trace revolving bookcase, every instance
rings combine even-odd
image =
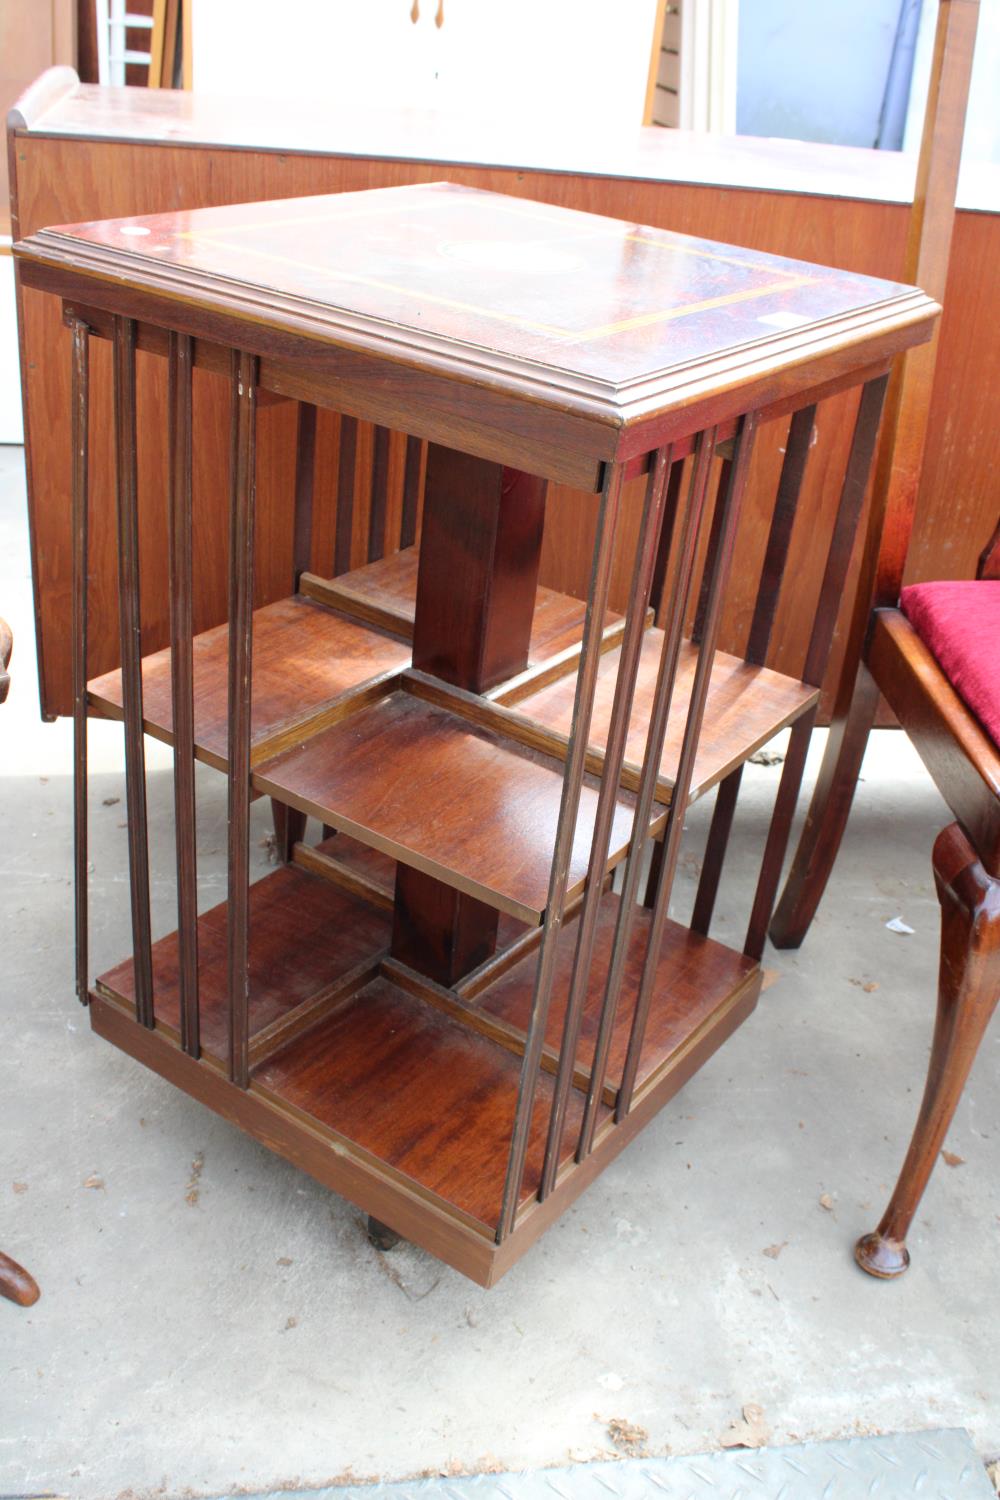
[[[499,1278],[753,1010],[761,984],[760,958],[865,489],[891,357],[931,334],[937,307],[919,290],[557,208],[438,184],[45,229],[16,247],[25,283],[61,296],[73,347],[76,981],[97,1032],[403,1235],[485,1285]],[[401,548],[381,556],[374,532],[368,565],[327,578],[308,571],[315,494],[310,415],[319,405],[408,434]],[[768,648],[819,400],[859,386],[856,423],[814,618],[801,680],[768,668]],[[87,947],[86,719],[95,713],[124,721],[133,956],[91,983]],[[113,343],[121,666],[87,679],[87,551],[90,498],[89,352],[93,337]],[[231,432],[229,625],[192,636],[198,507],[192,479],[192,381],[198,368],[230,382]],[[171,646],[142,656],[136,350],[167,360]],[[294,555],[288,598],[254,609],[256,411],[262,401],[299,402]],[[741,951],[709,936],[744,761],[787,726],[792,731]],[[715,649],[756,430],[768,419],[789,423],[778,496],[742,656]],[[143,740],[148,733],[174,749],[178,931],[152,940]],[[594,534],[589,596],[580,601],[538,586],[548,480],[589,492],[580,529]],[[194,761],[216,767],[228,780],[228,896],[224,904],[198,912]],[[668,915],[687,805],[718,789],[691,921]],[[254,795],[272,799],[280,866],[251,884],[248,816]],[[623,617],[607,607],[613,562],[632,577]]]

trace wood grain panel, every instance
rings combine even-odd
[[[383,977],[364,988],[347,1006],[259,1071],[257,1086],[338,1132],[469,1217],[492,1228],[497,1224],[520,1071],[519,1059],[431,1007]],[[551,1086],[545,1077],[539,1083],[530,1136],[522,1200],[531,1198],[538,1186]],[[567,1156],[578,1132],[581,1109],[578,1095],[570,1108],[565,1136]]]
[[[255,770],[255,787],[472,896],[529,923],[538,923],[545,909],[562,787],[562,765],[405,692],[397,692]],[[570,898],[580,888],[586,872],[597,800],[595,789],[584,786],[570,867]],[[612,841],[613,858],[621,858],[631,832],[632,808],[622,803],[616,811]]]
[[[947,287],[938,341],[937,361],[922,475],[905,582],[976,577],[976,557],[991,535],[1000,507],[1000,473],[996,461],[996,428],[987,403],[1000,387],[1000,275],[996,274],[1000,249],[1000,214],[956,214]]]
[[[755,962],[668,919],[665,929],[637,1077],[637,1087],[641,1089],[708,1023],[712,1015],[746,987],[760,986],[760,971]],[[580,1082],[589,1078],[620,902],[618,896],[608,892],[602,899],[579,1040],[575,1057]],[[607,1066],[608,1104],[612,1104],[621,1076],[652,917],[649,910],[637,909],[627,955]],[[538,953],[529,954],[476,997],[475,1004],[484,1013],[524,1031],[528,1026],[533,996]],[[577,921],[570,921],[560,935],[552,1000],[547,1023],[546,1044],[558,1055],[561,1045],[578,931]]]
[[[330,717],[344,700],[367,683],[408,667],[411,654],[407,643],[299,597],[291,597],[254,611],[252,757],[277,753],[282,741],[305,734]],[[220,769],[226,766],[228,711],[228,625],[221,625],[194,637],[195,744],[198,757]],[[172,745],[171,654],[169,647],[144,658],[142,666],[144,715],[147,732]],[[89,682],[89,702],[106,716],[122,717],[121,672],[115,671]]]
[[[774,734],[807,710],[816,700],[815,689],[765,668],[756,667],[725,653],[715,653],[702,732],[698,744],[691,789],[692,800],[701,795]],[[624,785],[637,790],[664,634],[655,628],[645,632],[626,748]],[[666,802],[675,779],[699,652],[689,640],[682,645],[661,762],[658,796]],[[572,720],[574,681],[571,677],[556,681],[520,702],[517,710],[526,717],[566,735]],[[590,743],[602,751],[608,738],[620,652],[607,652],[600,664]]]
[[[250,887],[250,991],[249,1018],[251,1038],[301,1006],[334,987],[360,965],[375,960],[388,949],[392,914],[298,869],[286,866],[262,878]],[[223,902],[202,915],[198,922],[198,967],[202,1049],[221,1063],[228,1053],[228,1005],[227,904]],[[180,990],[177,933],[172,933],[152,947],[154,1007],[158,1024],[180,1038]],[[119,997],[134,1006],[134,966],[130,958],[97,978],[98,991]]]
[[[481,407],[489,409],[494,389],[581,417],[581,442],[590,441],[589,422],[637,425],[713,396],[713,418],[720,421],[723,391],[738,381],[742,389],[728,416],[737,416],[764,372],[793,368],[788,395],[833,373],[825,357],[845,339],[875,350],[880,333],[913,326],[907,345],[931,335],[936,308],[908,286],[782,255],[778,256],[619,217],[587,214],[559,205],[526,207],[509,195],[438,182],[197,209],[97,221],[42,230],[21,240],[16,252],[40,266],[88,273],[105,283],[94,303],[121,312],[110,289],[168,296],[174,319],[214,314],[251,320],[241,331],[256,354],[265,354],[264,330],[333,343],[342,351],[366,349],[373,333],[382,361],[399,359],[423,371],[428,355],[453,382],[475,379]],[[614,451],[625,457],[650,451],[645,433]],[[380,469],[388,466],[387,434],[376,445]],[[418,380],[400,410],[418,410]],[[670,431],[683,438],[707,424],[702,420]],[[429,464],[428,481],[437,488],[437,457]],[[556,466],[530,472],[561,476]]]

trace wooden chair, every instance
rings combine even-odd
[[[0,1295],[22,1306],[30,1306],[38,1300],[40,1293],[37,1284],[28,1272],[14,1260],[0,1252]],[[10,680],[7,668],[11,657],[13,641],[10,629],[4,620],[0,619],[0,705],[6,700]]]
[[[801,945],[821,899],[843,837],[867,741],[879,706],[879,688],[862,659],[873,607],[898,603],[923,462],[937,348],[937,334],[931,341],[897,360],[890,383],[876,461],[871,506],[841,674],[832,708],[830,733],[803,830],[782,895],[770,924],[770,937],[778,949]],[[913,204],[910,216],[903,280],[917,285],[944,302],[955,213],[955,200],[978,16],[978,0],[939,0],[937,28]]]
[[[943,914],[938,1016],[924,1102],[895,1193],[877,1231],[859,1241],[855,1257],[866,1271],[885,1278],[902,1274],[909,1260],[905,1239],[1000,990],[1000,671],[1000,625],[990,643],[983,623],[970,633],[962,608],[987,611],[982,591],[1000,590],[1000,533],[996,534],[980,560],[980,581],[901,588],[921,471],[937,341],[905,356],[893,370],[876,467],[870,519],[842,675],[831,718],[831,730],[805,827],[769,931],[777,947],[799,947],[817,909],[840,846],[870,730],[882,693],[913,740],[956,819],[937,839],[932,860]],[[947,277],[957,181],[977,22],[977,0],[941,0],[904,275],[943,301]],[[969,697],[969,671],[982,679]],[[948,605],[959,598],[957,615]]]
[[[942,916],[938,1011],[926,1088],[917,1123],[895,1192],[877,1230],[859,1240],[855,1253],[859,1266],[877,1277],[895,1277],[910,1263],[905,1238],[936,1161],[981,1041],[1000,996],[1000,524],[980,562],[979,581],[914,585],[902,591],[900,608],[877,610],[867,656],[868,668],[915,745],[956,820],[939,834],[933,850],[933,867]]]

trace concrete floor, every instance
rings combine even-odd
[[[988,1037],[948,1142],[965,1163],[939,1167],[911,1240],[914,1267],[899,1284],[877,1284],[854,1269],[850,1246],[878,1217],[909,1134],[922,1082],[933,1009],[938,924],[928,854],[947,813],[902,736],[877,735],[830,895],[803,951],[766,955],[775,977],[753,1018],[496,1290],[485,1293],[410,1246],[384,1256],[368,1245],[356,1210],[93,1036],[72,992],[70,725],[38,722],[21,450],[0,448],[0,609],[15,629],[12,694],[0,717],[3,841],[0,1245],[32,1268],[44,1292],[33,1310],[0,1303],[0,1494],[52,1491],[77,1497],[202,1494],[418,1473],[548,1465],[615,1452],[608,1426],[616,1418],[645,1428],[651,1453],[709,1451],[748,1402],[758,1404],[774,1442],[956,1424],[967,1426],[984,1456],[1000,1452],[1000,1028]],[[120,730],[96,724],[92,731],[93,973],[129,951]],[[748,908],[753,859],[779,771],[751,766],[716,933],[737,935]],[[150,745],[154,923],[158,933],[173,927],[171,788],[163,751]],[[199,785],[202,901],[215,904],[224,878],[224,781],[206,772]],[[681,902],[692,892],[707,810],[695,809],[679,885]],[[254,860],[264,870],[265,809],[258,806]],[[884,923],[900,914],[916,933],[894,936]]]

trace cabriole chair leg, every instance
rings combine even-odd
[[[872,1276],[889,1279],[903,1274],[910,1261],[905,1239],[928,1182],[980,1044],[1000,996],[1000,882],[986,873],[958,823],[948,826],[935,841],[933,866],[942,914],[938,1007],[926,1088],[910,1146],[892,1198],[877,1230],[860,1238],[854,1251],[858,1265]]]

